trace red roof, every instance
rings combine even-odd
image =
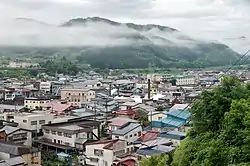
[[[137,139],[144,142],[146,142],[151,140],[155,140],[156,139],[159,132],[157,131],[149,131],[143,135],[139,138]]]
[[[131,159],[127,160],[124,161],[120,163],[123,165],[126,166],[135,166],[136,164],[135,160]]]

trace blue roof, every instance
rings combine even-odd
[[[158,134],[159,137],[168,138],[168,139],[183,140],[184,139],[186,134],[183,132],[174,131],[170,131],[168,132],[163,132]]]
[[[173,117],[169,117],[168,115],[168,117],[162,120],[163,126],[166,127],[174,127],[178,128],[186,124],[186,121],[178,118]]]
[[[172,110],[168,112],[167,113],[168,116],[171,116],[176,117],[181,119],[186,120],[190,117],[190,112],[187,110],[181,110],[175,109],[177,110]]]
[[[164,154],[166,153],[162,151],[149,148],[141,148],[143,149],[138,149],[136,153],[142,155],[146,155],[150,156]]]

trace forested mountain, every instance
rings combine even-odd
[[[29,56],[33,58],[40,57],[60,57],[64,56],[68,59],[75,60],[80,63],[89,63],[92,67],[103,68],[144,68],[152,64],[159,67],[199,67],[223,65],[229,64],[237,58],[238,54],[225,45],[218,43],[212,43],[196,40],[186,35],[175,29],[165,26],[151,24],[145,25],[140,25],[132,23],[121,23],[98,17],[83,18],[73,19],[60,25],[53,25],[29,19],[16,19],[14,25],[19,25],[19,29],[11,34],[2,41],[0,35],[0,53],[7,56]]]

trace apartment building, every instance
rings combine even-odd
[[[40,109],[42,106],[43,105],[46,103],[48,103],[52,100],[50,98],[44,97],[35,97],[31,98],[26,98],[24,101],[25,107],[32,110],[33,109]]]
[[[119,155],[121,155],[134,151],[134,148],[132,146],[128,146],[126,142],[127,141],[117,139],[115,140],[109,140],[99,141],[91,143],[86,144],[86,153],[85,153],[87,158],[86,161],[86,165],[99,166],[110,166],[112,165],[114,160],[116,160]]]
[[[49,81],[39,81],[34,83],[34,87],[38,89],[40,92],[40,93],[45,94],[50,94],[51,90],[51,82]]]
[[[40,133],[42,128],[42,125],[49,124],[53,121],[54,117],[54,116],[50,114],[46,114],[28,113],[18,113],[13,115],[14,117],[14,122],[18,123],[18,127],[22,128],[23,129],[29,130]]]
[[[196,78],[193,76],[180,75],[176,75],[178,76],[175,76],[176,81],[176,85],[178,86],[189,85],[196,85],[197,83]]]
[[[95,98],[95,91],[92,90],[88,88],[82,88],[78,89],[70,88],[64,88],[62,89],[61,90],[61,99],[66,101],[70,104],[74,106],[82,106],[80,105],[84,102],[92,101],[90,100]]]
[[[66,153],[73,149],[84,150],[85,148],[84,144],[90,140],[99,140],[99,129],[100,123],[95,121],[89,120],[70,120],[66,122],[65,122],[50,124],[42,126],[43,131],[44,135],[36,141],[36,143],[44,145],[49,147],[47,148],[51,148],[59,150],[64,150]]]

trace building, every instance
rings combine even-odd
[[[32,144],[32,137],[31,132],[17,127],[8,126],[4,126],[4,127],[0,129],[0,140],[13,142],[16,144],[22,144],[31,146]]]
[[[84,86],[89,88],[96,87],[101,87],[103,85],[102,82],[101,82],[98,80],[87,80],[84,82],[83,83]]]
[[[0,160],[6,160],[15,157],[21,157],[25,162],[28,166],[35,165],[33,164],[41,165],[41,151],[39,151],[39,149],[27,146],[22,145],[18,145],[10,142],[0,141]]]
[[[128,143],[132,143],[139,138],[142,134],[142,127],[139,121],[134,120],[126,118],[120,118],[118,117],[111,120],[109,121],[113,121],[109,124],[108,125],[108,130],[111,135],[112,135],[112,139],[117,139],[124,140]]]
[[[34,83],[34,87],[38,89],[39,90],[41,94],[50,94],[51,90],[51,82],[49,81],[44,81],[46,82],[40,81]]]
[[[92,90],[88,88],[75,89],[73,88],[64,88],[62,89],[61,90],[61,99],[65,101],[66,101],[73,106],[82,106],[80,105],[84,102],[92,101],[90,100],[95,98],[95,91]]]
[[[80,150],[84,150],[85,148],[84,144],[89,141],[98,140],[99,140],[99,129],[100,123],[95,121],[87,120],[70,120],[66,122],[65,122],[43,125],[42,127],[44,135],[42,137],[34,141],[37,143],[47,147],[49,149],[55,149],[57,152],[60,151],[67,153],[76,149]]]
[[[109,140],[99,141],[91,143],[86,144],[86,153],[85,153],[87,158],[86,161],[86,165],[97,166],[110,166],[112,165],[114,160],[116,160],[119,155],[122,155],[128,153],[132,151],[133,153],[134,149],[133,146],[128,146],[126,142],[127,141],[117,139],[115,140]]]
[[[45,114],[29,113],[17,113],[19,114],[14,114],[14,122],[18,123],[18,127],[20,127],[20,128],[32,131],[36,133],[36,132],[40,133],[42,128],[42,125],[49,124],[53,121],[54,116],[49,114]]]
[[[32,109],[30,110],[37,109],[41,109],[42,105],[46,103],[48,103],[52,100],[50,98],[44,97],[34,97],[30,98],[26,98],[24,101],[25,108]]]
[[[188,76],[184,75],[178,75],[173,78],[176,79],[176,84],[177,86],[190,85],[196,85],[197,83],[196,78],[194,76],[190,76],[186,75]]]
[[[61,92],[61,90],[65,85],[65,83],[63,82],[51,82],[51,94],[55,96],[60,96]]]

